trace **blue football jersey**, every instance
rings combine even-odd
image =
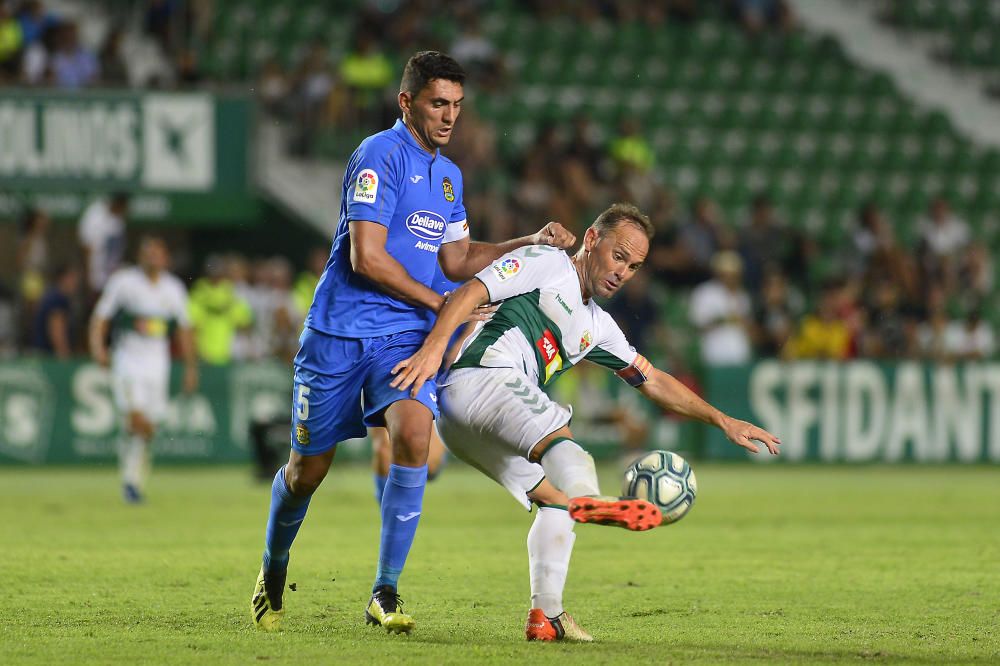
[[[369,137],[361,143],[350,159],[343,180],[341,213],[329,260],[316,288],[313,301],[305,321],[307,327],[331,335],[356,338],[374,337],[410,330],[430,330],[436,316],[431,311],[396,299],[353,271],[350,262],[349,221],[369,221],[387,226],[386,250],[417,281],[431,288],[437,271],[440,244],[460,240],[469,234],[462,197],[462,176],[457,166],[438,151],[432,155],[420,146],[400,119],[392,128]]]
[[[439,267],[430,286],[434,291],[440,294],[450,293],[453,292],[460,287],[463,283],[450,280],[443,273],[443,271]]]

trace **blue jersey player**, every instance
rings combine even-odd
[[[387,480],[392,457],[391,452],[391,445],[387,431],[383,428],[368,428],[368,435],[372,442],[374,495],[376,502],[380,504]],[[443,373],[457,357],[463,342],[474,331],[476,323],[488,319],[491,313],[476,314],[455,331],[450,341],[441,367]],[[446,456],[446,448],[435,428],[432,428],[428,449],[427,465],[428,469],[428,481],[434,480],[444,467]],[[442,295],[448,295],[463,284],[447,279],[438,266],[431,288]]]
[[[410,632],[416,623],[403,611],[397,593],[398,581],[418,525],[427,473],[427,453],[433,419],[438,415],[434,383],[427,383],[416,396],[390,387],[392,367],[417,352],[445,299],[430,287],[438,264],[450,280],[465,281],[509,250],[528,244],[543,243],[565,248],[575,244],[574,236],[552,221],[534,235],[494,245],[470,242],[462,196],[462,172],[438,150],[449,142],[463,99],[464,70],[451,57],[437,52],[419,52],[407,61],[398,97],[402,118],[390,129],[366,138],[352,155],[344,175],[340,220],[327,265],[317,286],[294,363],[292,446],[288,463],[275,475],[261,571],[250,603],[253,622],[260,630],[279,630],[283,614],[283,597],[290,547],[305,516],[311,496],[326,476],[339,441],[364,435],[366,426],[385,426],[392,442],[392,461],[382,498],[380,548],[373,594],[365,613],[367,621],[397,632]]]

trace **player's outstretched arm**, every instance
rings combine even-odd
[[[755,441],[763,444],[772,455],[779,454],[780,439],[770,433],[750,423],[730,417],[703,400],[671,375],[652,367],[648,379],[638,387],[640,392],[660,407],[686,417],[690,417],[720,428],[733,443],[754,453],[758,453],[760,448]]]
[[[400,300],[437,312],[443,304],[443,297],[411,277],[404,267],[385,250],[388,228],[380,224],[368,221],[350,221],[349,226],[351,249],[350,255],[351,265],[354,272],[366,278],[382,291]]]
[[[416,354],[398,363],[392,370],[392,374],[397,376],[389,385],[402,391],[412,386],[411,396],[416,397],[423,383],[435,376],[439,370],[449,340],[454,330],[474,312],[477,307],[489,301],[489,294],[484,284],[479,279],[472,279],[464,284],[451,294],[438,314],[438,318],[423,344]]]
[[[531,245],[548,245],[562,249],[569,249],[575,245],[577,237],[557,222],[551,221],[534,234],[495,244],[470,241],[468,237],[442,245],[439,254],[439,261],[443,272],[448,279],[455,281],[467,281],[496,259],[520,247]]]

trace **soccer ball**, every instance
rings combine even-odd
[[[697,484],[695,475],[689,464],[680,456],[669,451],[657,450],[644,455],[626,469],[623,484],[623,495],[647,500],[657,506],[662,514],[662,524],[677,522],[689,512],[697,494]]]

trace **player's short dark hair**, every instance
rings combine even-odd
[[[632,204],[620,202],[614,204],[598,215],[592,225],[601,237],[623,223],[630,223],[640,228],[651,241],[655,234],[655,227],[648,217],[639,208]]]
[[[400,92],[406,92],[415,97],[426,86],[434,79],[442,79],[463,85],[466,78],[466,72],[458,62],[446,54],[436,51],[422,51],[415,54],[410,58],[405,66],[400,86]]]

